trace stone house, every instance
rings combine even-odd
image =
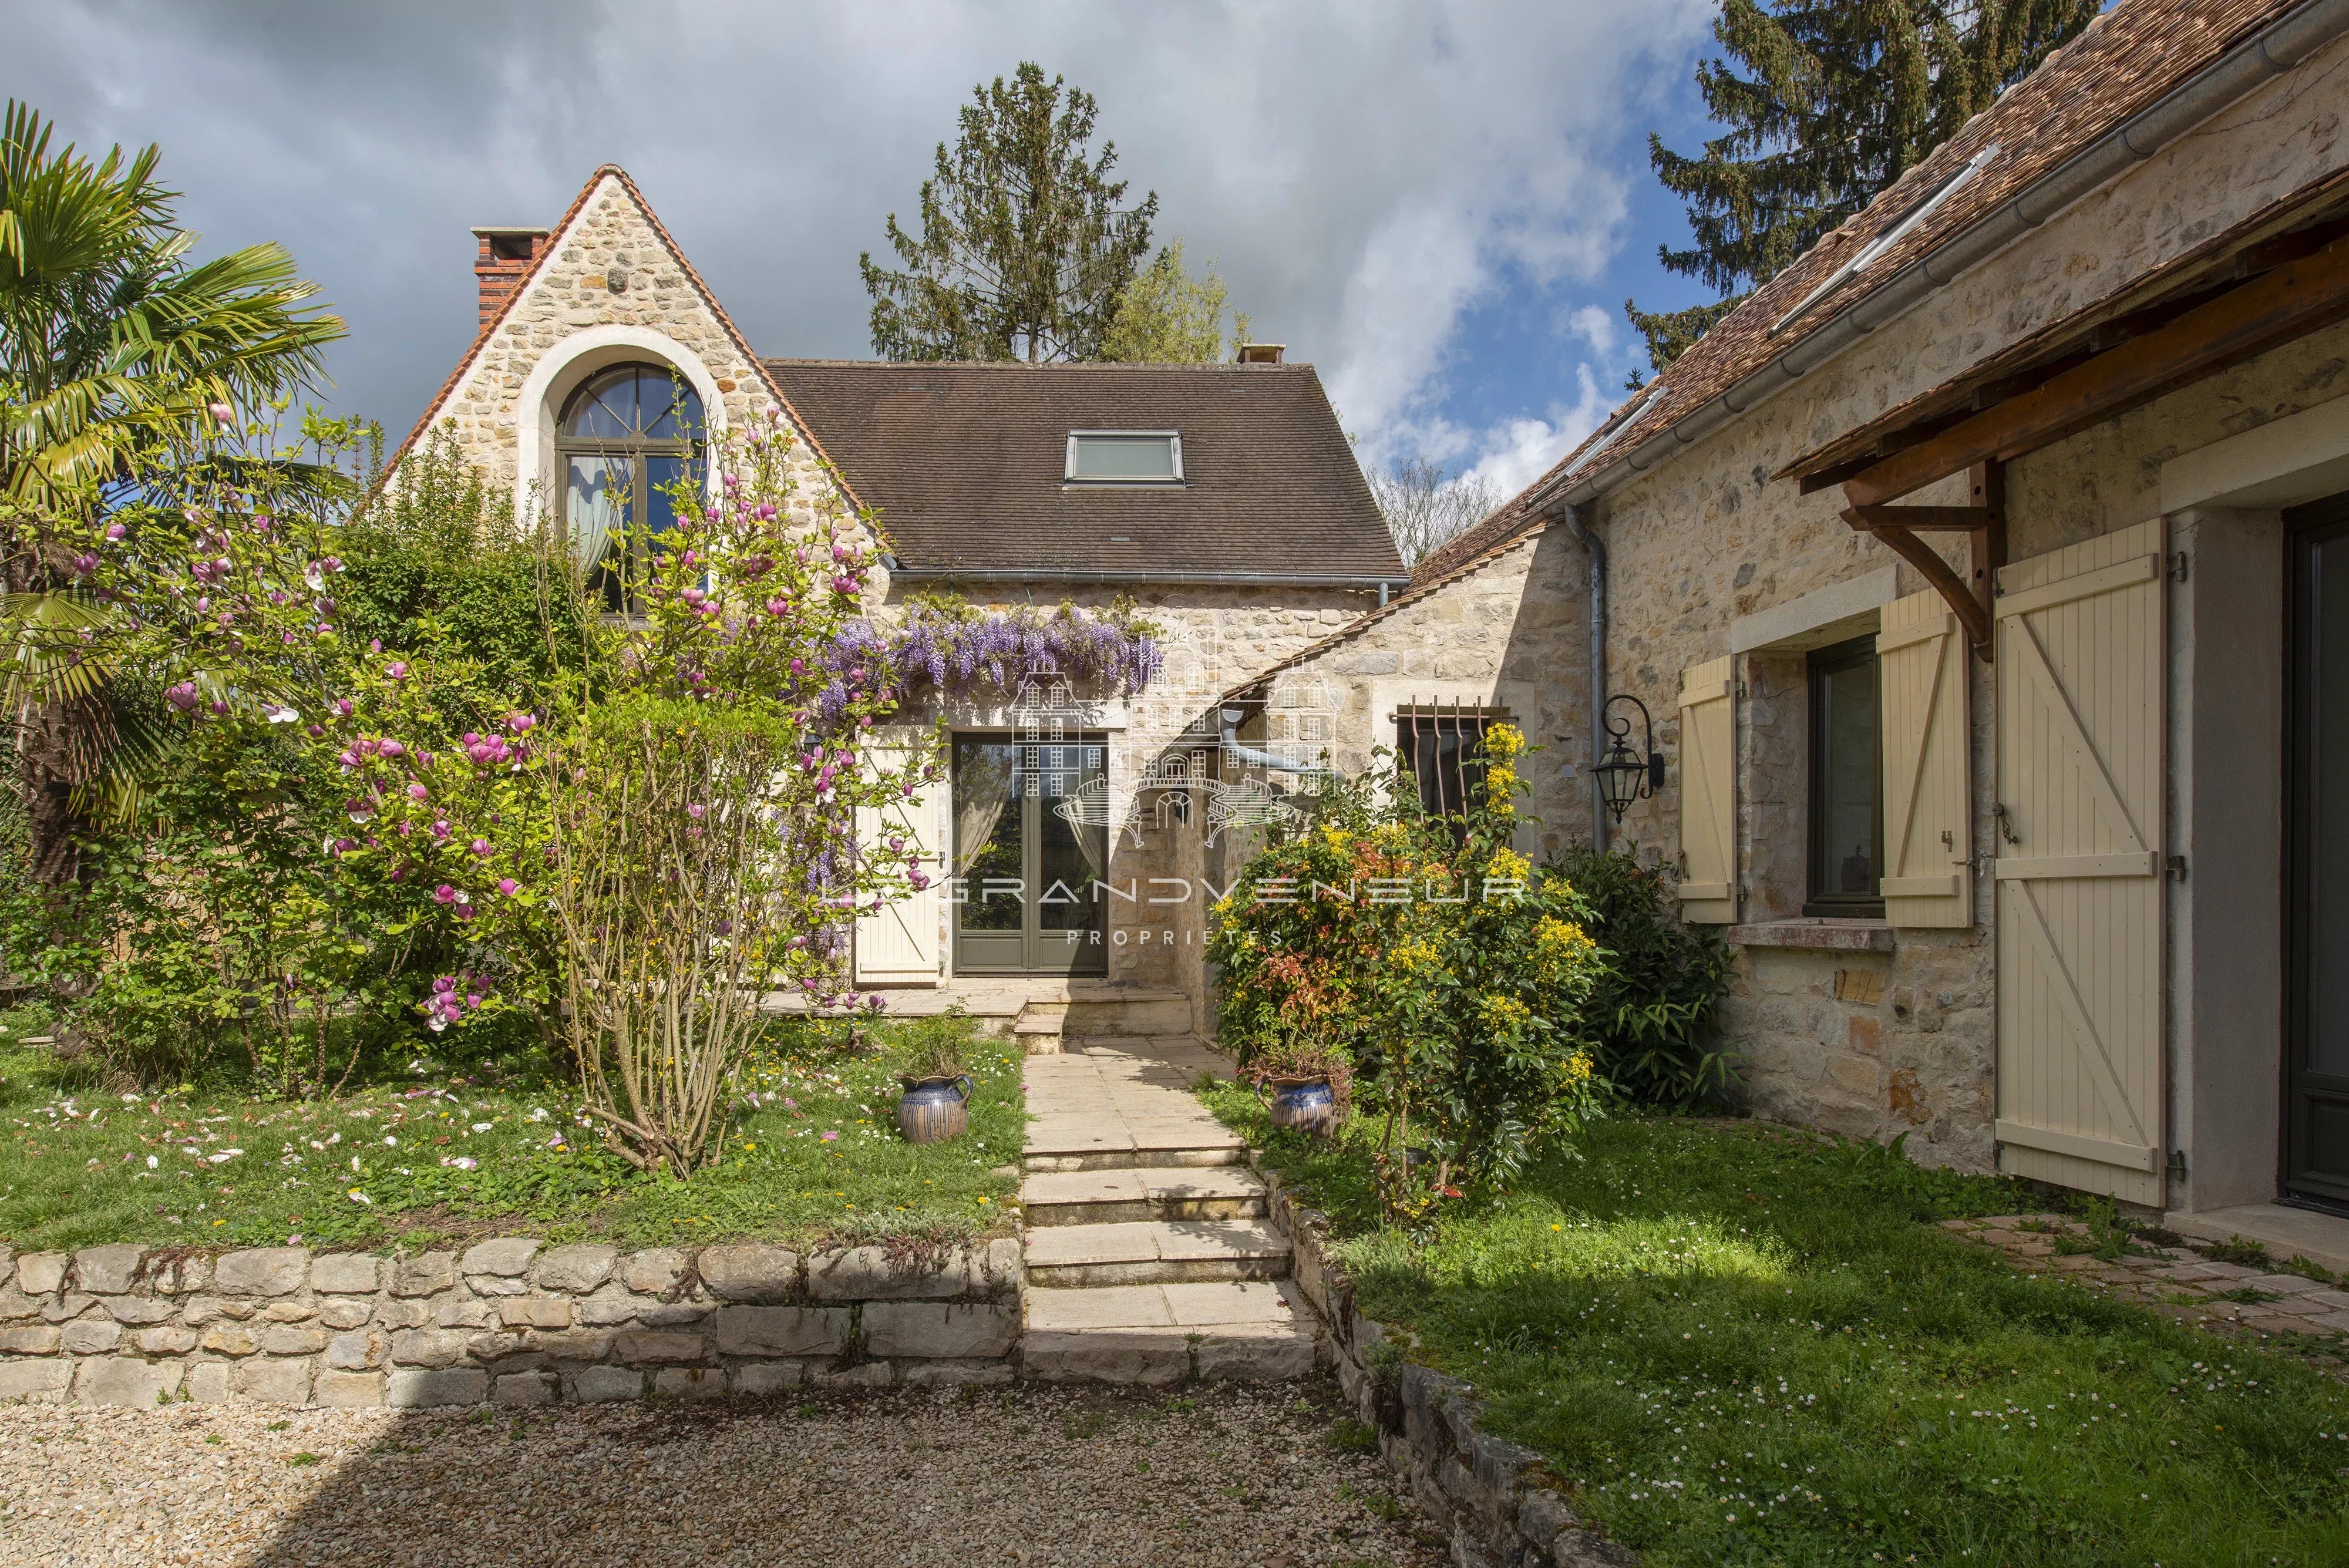
[[[1907,1145],[1926,1161],[2033,1177],[2349,1262],[2349,1226],[2276,1201],[2349,1214],[2349,5],[2341,0],[2127,0],[1738,308],[1522,496],[1422,563],[1409,592],[1231,691],[1252,712],[1277,717],[1294,691],[1344,718],[1340,757],[1397,744],[1422,699],[1520,716],[1550,751],[1537,801],[1549,845],[1598,832],[1676,873],[1682,918],[1722,929],[1737,954],[1723,1032],[1748,1054],[1745,1092],[1759,1113]],[[1665,760],[1661,785],[1599,812],[1591,768],[1614,725]]]
[[[1066,998],[1095,980],[1156,1002],[1151,1017],[1181,1032],[1195,1024],[1197,954],[1205,908],[1191,877],[1222,869],[1212,841],[1224,823],[1280,809],[1260,784],[1224,776],[1216,698],[1232,679],[1327,636],[1405,586],[1406,574],[1311,366],[1284,363],[1280,345],[1247,345],[1236,364],[1195,366],[871,363],[777,358],[756,354],[624,171],[599,169],[554,227],[478,229],[479,332],[393,461],[437,433],[514,495],[518,522],[558,515],[582,550],[600,552],[621,511],[641,504],[656,521],[668,504],[657,487],[691,470],[696,444],[775,411],[798,437],[796,484],[811,522],[827,506],[875,518],[884,565],[868,593],[870,614],[885,624],[916,595],[955,592],[977,607],[1104,610],[1122,601],[1157,628],[1164,667],[1138,694],[1083,689],[1040,670],[909,717],[898,743],[925,743],[932,720],[947,722],[952,782],[891,826],[927,847],[945,872],[931,888],[857,923],[858,983],[897,992],[900,1006]]]

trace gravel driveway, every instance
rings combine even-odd
[[[1445,1555],[1376,1459],[1334,1451],[1329,1436],[1340,1413],[1325,1384],[1157,1393],[1035,1387],[885,1393],[691,1407],[639,1406],[433,1415],[183,1405],[152,1410],[0,1406],[0,1561],[8,1564],[416,1565],[592,1563],[889,1564],[1304,1568],[1309,1564],[1396,1563],[1432,1568]]]

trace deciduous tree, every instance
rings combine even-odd
[[[1184,265],[1184,244],[1178,238],[1127,285],[1102,345],[1102,358],[1112,361],[1164,363],[1209,363],[1225,358],[1223,325],[1228,292],[1211,259],[1203,273],[1194,277]],[[1230,348],[1235,355],[1248,333],[1248,316],[1235,311]]]

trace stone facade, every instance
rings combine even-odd
[[[597,370],[621,362],[651,360],[675,364],[701,394],[712,430],[742,428],[781,405],[763,372],[693,278],[650,214],[616,171],[605,171],[593,182],[574,216],[548,241],[549,255],[484,342],[479,343],[429,421],[498,485],[511,489],[524,518],[554,499],[553,426],[566,397]],[[798,483],[811,508],[832,489],[802,431]]]
[[[943,1385],[1009,1381],[1020,1330],[1020,1248],[1016,1239],[974,1243],[927,1260],[894,1258],[880,1246],[802,1252],[759,1243],[623,1251],[603,1243],[547,1246],[534,1238],[495,1238],[459,1250],[388,1256],[266,1247],[217,1254],[125,1245],[17,1255],[0,1246],[0,1397],[111,1405],[242,1399],[294,1407],[532,1406],[657,1397],[706,1398],[813,1386]]]
[[[1891,566],[1900,596],[1927,587],[1912,567],[1842,523],[1838,492],[1804,494],[1771,476],[1789,462],[2142,278],[2349,161],[2339,121],[2349,48],[2336,44],[2284,72],[1767,400],[1600,497],[1588,518],[1609,550],[1609,692],[1637,695],[1655,716],[1670,772],[1659,797],[1637,803],[1612,836],[1654,864],[1672,865],[1679,852],[1682,771],[1677,705],[1682,670],[1731,653],[1733,623]],[[1979,876],[1971,929],[1853,929],[1804,921],[1807,701],[1802,653],[1760,646],[1736,659],[1738,958],[1721,1033],[1748,1054],[1745,1095],[1757,1113],[1882,1140],[1908,1132],[1915,1158],[1980,1171],[1993,1166],[1995,975],[1991,877]],[[2319,330],[2012,462],[2006,471],[2011,561],[2020,561],[2161,514],[2163,465],[2181,453],[2349,395],[2349,326]],[[2217,1117],[2186,1097],[2220,1094],[2216,1079],[2278,1075],[2272,1046],[2243,1042],[2247,1016],[2186,1005],[2214,976],[2192,973],[2181,926],[2172,932],[2169,1139],[2195,1171],[2227,1169],[2226,1182],[2172,1181],[2171,1203],[2199,1207],[2272,1193],[2273,1115],[2238,1106]],[[2226,683],[2227,658],[2183,628],[2172,633],[2173,795],[2187,798],[2187,734],[2220,706],[2279,703],[2276,690]],[[1989,670],[1969,662],[1974,853],[1994,855],[1995,719]],[[2197,930],[2272,927],[2276,895],[2268,882],[2218,900],[2215,882],[2172,894],[2173,927],[2193,907]],[[2179,806],[2168,844],[2197,866],[2274,865],[2273,851],[2210,838],[2212,816]],[[1413,620],[1434,644],[1422,657],[1452,654],[1443,628],[1473,618],[1492,591],[1475,573],[1432,596],[1458,607]],[[2273,616],[2230,620],[2245,668],[2272,663]],[[1585,591],[1570,553],[1549,587],[1561,628]],[[1963,475],[1906,498],[1920,504],[1963,504]],[[2240,987],[2274,1041],[2272,985]],[[2172,627],[2191,627],[2196,584],[2170,590]],[[2173,549],[2214,536],[2189,515],[2170,520]],[[1931,535],[1962,572],[1962,536]],[[1561,647],[1557,670],[1578,680],[1583,659]],[[2260,547],[2281,553],[2271,512]],[[1357,725],[1349,742],[1361,750],[1378,732]]]

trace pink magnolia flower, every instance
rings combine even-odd
[[[218,422],[224,425],[232,423],[234,418],[233,410],[228,403],[216,401],[208,405],[208,412]]]
[[[385,674],[390,679],[397,680],[405,679],[409,671],[409,668],[405,661],[394,660],[386,666]]]
[[[436,902],[445,905],[455,903],[459,897],[457,889],[447,884],[440,884],[436,888],[432,896]]]
[[[478,857],[487,857],[491,852],[491,846],[486,839],[476,837],[469,846],[471,852]]]
[[[420,803],[429,799],[429,792],[422,783],[413,783],[408,786],[406,793],[411,799]]]
[[[499,892],[505,896],[512,896],[519,890],[519,885],[512,877],[500,878],[496,886]]]
[[[127,527],[119,522],[109,524],[105,532],[105,537],[109,541],[119,541],[127,535]]]

